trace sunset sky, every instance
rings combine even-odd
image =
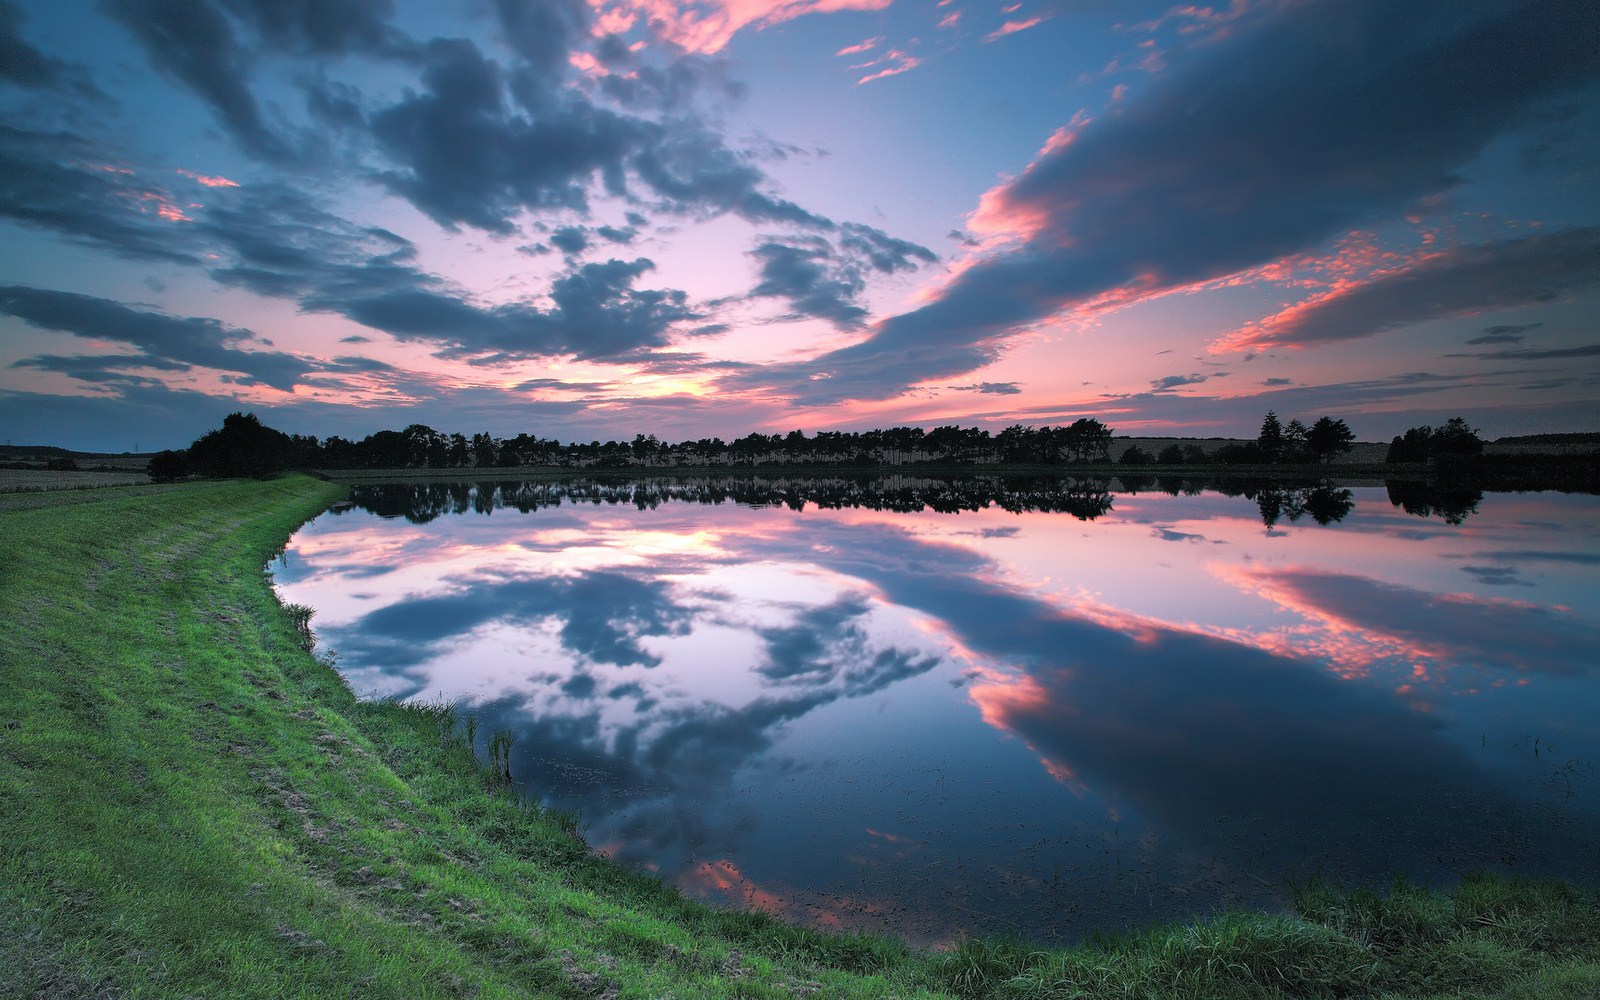
[[[306,0],[0,0],[0,442],[118,451],[182,447],[238,409],[288,432],[355,437],[420,421],[443,430],[592,440],[653,433],[664,439],[912,424],[1047,425],[1095,415],[1123,434],[1253,435],[1267,408],[1287,417],[1343,416],[1363,441],[1461,414],[1487,435],[1600,429],[1600,15],[1593,0],[1221,0],[1210,6],[1092,0]]]

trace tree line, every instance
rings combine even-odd
[[[839,466],[892,466],[925,463],[977,464],[998,462],[1046,465],[1083,464],[1108,461],[1113,429],[1090,417],[1066,425],[1035,428],[1017,425],[993,435],[987,430],[955,426],[887,428],[868,431],[767,434],[754,432],[728,442],[716,437],[669,443],[642,432],[629,441],[562,442],[526,433],[507,438],[442,432],[422,424],[377,432],[358,441],[287,434],[264,425],[254,414],[234,413],[225,418],[222,427],[199,438],[187,450],[163,452],[151,461],[151,477],[168,481],[189,476],[261,476],[292,468],[360,469],[365,468],[463,469],[550,466],[592,469],[692,466],[748,467],[793,464]]]
[[[1017,424],[992,434],[986,429],[956,426],[898,427],[866,431],[769,434],[754,432],[727,442],[716,436],[670,443],[641,432],[630,441],[563,442],[526,433],[500,439],[488,433],[447,433],[419,423],[397,430],[382,430],[358,440],[290,434],[266,426],[253,414],[235,412],[184,450],[162,452],[150,461],[149,474],[160,482],[189,477],[267,476],[291,468],[360,469],[366,468],[470,469],[548,466],[587,469],[682,467],[766,467],[787,465],[880,467],[925,464],[1063,466],[1109,463],[1114,430],[1095,418],[1080,418],[1066,425],[1035,427]],[[1324,415],[1308,426],[1297,418],[1284,423],[1269,410],[1256,440],[1207,449],[1195,443],[1171,444],[1154,455],[1136,444],[1124,450],[1118,461],[1125,466],[1324,464],[1349,451],[1355,438],[1345,421]],[[1389,451],[1390,462],[1429,461],[1481,442],[1463,420],[1456,418],[1440,428],[1417,427],[1396,438]]]

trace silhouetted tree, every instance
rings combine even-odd
[[[168,483],[187,478],[191,473],[188,456],[185,451],[164,450],[151,458],[147,466],[147,473],[152,480],[159,483]]]
[[[1452,417],[1439,429],[1424,425],[1412,428],[1392,440],[1386,456],[1387,463],[1410,463],[1431,461],[1443,458],[1468,458],[1482,454],[1484,444],[1477,432],[1461,417]]]
[[[1281,451],[1278,461],[1289,462],[1301,462],[1311,453],[1309,442],[1310,432],[1299,419],[1291,419],[1283,429]]]
[[[1476,456],[1482,453],[1484,445],[1476,430],[1470,427],[1462,417],[1452,417],[1432,435],[1432,448],[1434,456]]]
[[[473,435],[471,445],[474,465],[478,467],[488,467],[496,464],[497,454],[497,449],[494,439],[487,432],[482,432]]]
[[[295,457],[295,445],[289,435],[263,425],[255,415],[235,412],[225,417],[221,429],[207,433],[193,443],[188,450],[188,459],[192,468],[201,475],[212,478],[243,477],[263,478],[289,468]]]
[[[1275,411],[1269,410],[1265,416],[1256,442],[1262,457],[1269,462],[1275,462],[1280,459],[1284,442],[1283,428]]]
[[[1325,464],[1336,455],[1346,453],[1351,450],[1354,440],[1353,433],[1343,420],[1324,416],[1315,422],[1304,438],[1311,454],[1321,463]]]
[[[1078,462],[1099,461],[1109,461],[1109,451],[1112,439],[1112,430],[1097,419],[1089,418],[1080,418],[1064,429],[1063,442],[1067,450]]]

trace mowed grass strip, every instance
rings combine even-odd
[[[297,526],[339,495],[339,488],[299,476],[274,481],[191,484],[154,491],[75,491],[67,504],[0,510],[0,997],[550,997],[557,998],[1000,997],[1592,997],[1600,994],[1600,911],[1592,890],[1494,879],[1469,879],[1452,894],[1400,888],[1386,895],[1309,888],[1292,915],[1233,915],[1063,951],[981,940],[930,956],[881,937],[820,934],[763,916],[707,908],[589,851],[566,818],[526,803],[476,760],[451,707],[357,702],[332,669],[308,652],[298,616],[278,604],[262,569]]]

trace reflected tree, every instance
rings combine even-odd
[[[1323,526],[1342,521],[1354,507],[1353,493],[1348,489],[1340,488],[1328,480],[1309,487],[1270,485],[1256,492],[1255,498],[1263,524],[1270,530],[1283,518],[1294,523],[1306,516]]]
[[[1459,484],[1444,484],[1425,482],[1389,480],[1385,483],[1390,503],[1410,514],[1421,517],[1439,516],[1446,524],[1459,525],[1476,510],[1483,497],[1483,490]]]

